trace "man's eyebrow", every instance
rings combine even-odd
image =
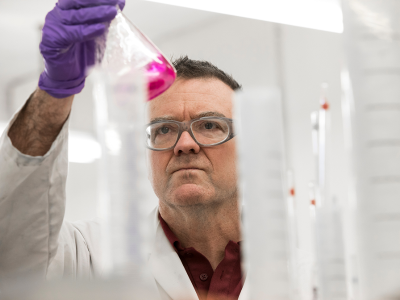
[[[210,116],[221,117],[225,117],[225,115],[221,113],[214,111],[206,111],[208,112],[203,112],[196,115],[195,118],[210,117]]]
[[[202,112],[194,116],[194,119],[205,117],[215,116],[216,117],[225,117],[225,115],[221,113],[214,111],[205,111],[207,112]],[[164,116],[153,118],[150,123],[158,122],[163,121],[177,120],[177,118],[172,116],[167,116]]]
[[[152,123],[161,121],[165,121],[176,120],[176,118],[172,116],[164,116],[160,117],[157,117],[152,119],[151,122]]]

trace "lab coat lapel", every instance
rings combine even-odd
[[[247,280],[246,279],[243,285],[243,287],[239,296],[238,300],[246,300],[250,299],[249,296],[249,285]]]
[[[158,283],[173,300],[198,300],[197,294],[193,286],[179,257],[169,242],[163,231],[163,230],[158,220],[158,209],[156,213],[157,217],[157,223],[153,248],[149,258],[149,263],[153,276]]]

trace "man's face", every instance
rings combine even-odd
[[[154,190],[160,201],[160,205],[179,206],[221,204],[225,201],[237,200],[235,139],[213,147],[200,147],[192,138],[186,130],[181,136],[174,149],[165,151],[150,151],[150,158],[152,175],[151,179]],[[151,121],[157,118],[166,118],[178,121],[189,121],[196,118],[206,116],[224,116],[232,119],[232,98],[233,92],[231,88],[218,79],[194,79],[188,80],[178,79],[166,92],[149,103],[149,116]]]

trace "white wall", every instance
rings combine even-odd
[[[276,85],[275,67],[274,58],[274,36],[273,27],[270,23],[247,19],[223,15],[219,15],[212,19],[203,23],[190,31],[178,32],[175,36],[171,36],[167,39],[154,40],[155,42],[166,55],[176,57],[187,54],[190,58],[201,60],[208,60],[213,63],[226,72],[233,75],[234,78],[245,87],[249,87],[263,85]]]

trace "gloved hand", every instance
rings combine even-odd
[[[85,81],[87,68],[95,63],[95,38],[105,33],[107,25],[116,15],[117,11],[116,7],[117,3],[122,10],[125,4],[125,0],[59,0],[54,9],[47,14],[42,32],[42,40],[40,44],[40,50],[43,56],[45,63],[45,71],[40,75],[39,84],[40,89],[44,90],[52,96],[58,98],[62,98],[79,93],[83,89]]]

